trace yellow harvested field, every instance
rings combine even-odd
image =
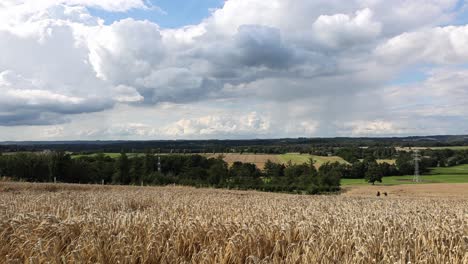
[[[377,162],[380,163],[386,163],[392,165],[393,165],[397,162],[396,161],[395,159],[378,159]]]
[[[377,159],[377,163],[382,164],[382,163],[386,163],[391,165],[395,165],[396,164],[396,160],[394,159]],[[363,160],[364,159],[360,159],[358,160],[362,162]]]
[[[333,163],[333,162],[348,163],[340,157],[334,156],[320,156],[305,154],[294,153],[282,154],[246,154],[226,153],[224,154],[209,154],[208,157],[211,158],[216,158],[222,155],[224,160],[230,165],[237,161],[245,163],[252,163],[256,165],[259,169],[264,169],[265,163],[269,160],[274,163],[287,164],[290,162],[293,164],[298,164],[309,163],[311,158],[315,161],[315,167],[319,168],[322,165],[328,162]]]
[[[239,154],[228,153],[224,154],[220,155],[223,155],[223,160],[229,164],[230,167],[234,162],[252,163],[256,165],[258,169],[264,169],[265,163],[269,160],[272,162],[277,163],[281,163],[281,160],[279,159],[279,155],[259,154]],[[212,154],[214,155],[210,155],[207,157],[215,158],[219,156],[220,154]]]
[[[290,160],[293,164],[298,164],[309,163],[311,158],[314,162],[314,164],[316,168],[318,168],[324,164],[327,163],[334,163],[336,162],[345,164],[349,163],[340,157],[336,156],[322,156],[303,154],[297,154],[291,153],[293,154],[288,154],[280,155],[280,158],[283,162],[283,164],[287,164]]]
[[[310,196],[178,187],[116,187],[72,185],[0,183],[0,263],[237,263],[464,263],[468,262],[466,235],[468,231],[467,222],[468,199],[459,198],[427,197],[399,197],[391,195],[387,197],[340,195]]]

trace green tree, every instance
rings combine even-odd
[[[228,174],[228,167],[226,163],[221,159],[216,159],[216,161],[212,164],[208,170],[208,181],[210,185],[217,186],[221,185],[224,181],[226,177]]]
[[[143,179],[144,171],[144,159],[139,157],[134,157],[136,158],[131,159],[130,176],[130,183],[139,185],[138,184],[142,183]]]
[[[113,183],[116,184],[122,184],[126,185],[130,184],[131,180],[130,175],[130,162],[125,152],[122,152],[120,156],[117,160],[116,162],[115,173],[113,179]]]
[[[267,161],[264,166],[264,172],[267,177],[272,178],[276,177],[280,177],[284,176],[284,172],[285,166],[281,164],[273,163],[272,161],[268,160]]]
[[[143,171],[144,175],[148,175],[155,171],[156,171],[157,161],[155,156],[152,152],[148,150],[145,154],[143,165]]]
[[[414,173],[414,166],[412,154],[408,152],[402,151],[401,152],[400,150],[399,155],[396,161],[396,165],[401,175],[409,175]]]
[[[54,178],[65,182],[69,182],[69,178],[68,180],[69,174],[69,168],[71,164],[71,159],[70,155],[62,151],[58,151],[51,153],[49,156],[49,165],[48,163],[49,171],[49,177],[48,181],[50,182],[54,180]]]
[[[375,162],[373,163],[369,163],[367,170],[365,174],[365,178],[367,182],[372,183],[373,186],[377,180],[377,182],[382,182],[382,178],[383,176],[382,171],[379,165]]]

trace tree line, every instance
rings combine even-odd
[[[58,151],[47,153],[17,153],[5,155],[0,155],[0,176],[8,177],[14,180],[36,182],[51,182],[55,180],[59,182],[70,183],[110,184],[133,185],[168,185],[172,184],[192,186],[238,189],[249,189],[265,191],[315,194],[339,191],[341,175],[338,164],[329,164],[316,169],[312,161],[304,164],[278,164],[271,162],[267,162],[264,171],[257,168],[255,164],[236,162],[230,166],[220,157],[211,159],[201,155],[162,155],[158,157],[155,153],[148,152],[143,155],[131,157],[122,152],[118,158],[112,158],[103,154],[73,158],[67,153]]]
[[[464,136],[432,136],[430,137],[381,138],[295,138],[273,139],[231,140],[167,140],[145,141],[73,141],[39,142],[0,142],[0,152],[30,152],[46,150],[65,150],[78,153],[115,152],[119,152],[124,149],[127,152],[142,152],[148,148],[160,153],[184,153],[188,154],[205,153],[238,153],[242,152],[255,153],[283,154],[289,152],[297,152],[321,155],[335,154],[339,149],[346,148],[359,148],[363,149],[368,148],[373,149],[378,148],[383,149],[391,147],[425,147],[448,146],[468,146],[468,137]]]
[[[44,153],[23,152],[0,155],[0,176],[9,177],[15,180],[38,182],[51,182],[55,180],[67,183],[118,184],[129,185],[164,185],[173,184],[206,187],[245,189],[280,192],[295,192],[312,194],[337,191],[340,187],[340,179],[345,178],[365,180],[370,183],[381,182],[387,176],[410,175],[414,173],[414,161],[412,152],[397,151],[393,148],[377,148],[343,148],[337,153],[349,163],[327,163],[316,169],[313,161],[302,164],[279,164],[268,161],[263,171],[249,163],[236,162],[230,166],[221,157],[215,158],[208,158],[202,155],[159,155],[149,151],[142,155],[129,157],[124,151],[118,158],[112,158],[101,153],[93,155],[72,158],[70,154],[62,151],[55,151]],[[468,150],[421,150],[421,156],[420,169],[422,173],[427,172],[430,167],[441,167],[468,164]],[[377,162],[376,158],[396,158],[395,164],[381,163]],[[160,160],[160,171],[158,167],[158,156]]]

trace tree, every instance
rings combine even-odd
[[[255,164],[238,162],[234,162],[232,166],[229,171],[229,176],[232,180],[235,186],[245,189],[255,188],[259,187],[262,183],[261,177],[261,171],[257,168]]]
[[[264,166],[264,172],[266,176],[271,178],[284,176],[284,172],[285,166],[282,164],[280,164],[274,163],[269,160],[268,159]]]
[[[120,156],[117,160],[116,162],[115,173],[113,179],[113,183],[116,184],[122,184],[126,185],[130,183],[131,179],[130,178],[130,163],[128,158],[125,152],[122,152]]]
[[[157,170],[156,165],[157,163],[155,155],[150,151],[148,149],[145,154],[143,165],[143,171],[144,175],[148,175]]]
[[[225,162],[221,159],[216,159],[214,163],[212,164],[208,170],[208,181],[210,185],[217,186],[221,185],[225,179],[228,174],[228,167],[226,162]]]
[[[138,157],[134,157],[136,158],[131,159],[130,176],[130,182],[133,184],[138,184],[142,183],[143,179],[144,171],[144,162],[143,158]]]
[[[69,182],[68,175],[69,168],[71,164],[71,159],[70,155],[62,151],[56,151],[49,155],[49,177],[48,181],[50,182],[54,180],[54,178],[58,180],[62,180],[65,182]]]
[[[374,185],[376,181],[381,182],[382,182],[382,177],[383,177],[381,169],[379,165],[375,162],[373,163],[369,163],[368,168],[365,174],[365,180],[366,178],[367,182],[372,183],[372,185]]]
[[[343,176],[344,172],[346,169],[345,165],[341,164],[337,162],[331,163],[328,162],[324,164],[319,168],[318,177],[318,184],[317,184],[321,192],[335,191],[339,190],[340,185],[340,181]]]
[[[414,173],[414,166],[412,154],[408,152],[402,151],[401,152],[400,150],[399,155],[396,161],[396,165],[401,175],[409,175]]]
[[[350,174],[350,178],[355,179],[361,179],[365,178],[366,169],[366,165],[362,162],[358,161],[352,164]]]

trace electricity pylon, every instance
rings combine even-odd
[[[414,154],[413,155],[414,159],[414,163],[415,169],[414,171],[413,182],[419,182],[421,181],[420,172],[419,163],[421,160],[421,156],[419,150],[415,150]]]

